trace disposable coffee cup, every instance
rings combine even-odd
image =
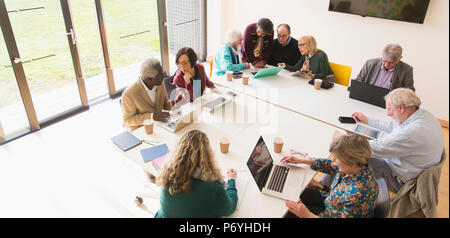
[[[249,77],[248,75],[243,75],[242,77],[242,81],[243,85],[248,85]]]
[[[276,153],[280,153],[282,152],[282,148],[284,143],[282,138],[280,137],[275,137],[274,140],[274,152]]]
[[[227,71],[226,74],[227,81],[232,81],[233,73],[233,71]]]
[[[320,79],[315,79],[314,82],[314,86],[316,90],[320,90],[322,84],[322,80]]]
[[[147,119],[149,120],[145,120],[143,123],[145,130],[146,134],[151,135],[149,134],[153,134],[153,124],[154,126],[153,120]]]
[[[229,144],[230,144],[228,139],[226,137],[222,137],[224,138],[221,138],[220,143],[220,149],[222,153],[228,153],[229,148]]]

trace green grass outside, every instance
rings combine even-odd
[[[9,14],[16,40],[22,60],[24,61],[53,54],[57,56],[23,64],[28,83],[33,97],[40,94],[45,93],[71,83],[75,83],[75,75],[63,18],[59,1],[51,0],[36,1],[28,0],[6,0],[8,10],[12,10],[44,6],[44,9]],[[109,50],[111,59],[112,67],[116,69],[144,60],[150,57],[160,57],[158,21],[156,0],[104,0],[103,3]],[[92,77],[101,74],[105,74],[104,62],[94,1],[71,1],[71,11],[77,38],[78,48],[82,63],[83,76],[87,80]],[[2,34],[0,40],[0,108],[21,100],[14,74],[12,67],[4,67],[11,65]],[[121,39],[121,37],[145,31],[149,32]]]

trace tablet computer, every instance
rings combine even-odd
[[[354,132],[361,134],[374,139],[378,139],[380,137],[381,133],[381,131],[376,130],[359,124],[359,126],[358,124],[354,130]]]

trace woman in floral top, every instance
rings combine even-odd
[[[302,194],[298,202],[288,201],[286,203],[290,213],[298,217],[305,218],[321,217],[324,218],[350,218],[373,217],[373,213],[378,194],[378,185],[374,173],[368,166],[368,161],[371,155],[371,151],[370,146],[366,139],[358,135],[348,135],[339,137],[332,142],[330,146],[330,151],[332,160],[322,159],[312,160],[304,157],[300,158],[291,155],[284,157],[281,161],[285,163],[300,164],[305,164],[310,165],[312,169],[331,175],[335,177],[329,192],[318,189],[307,188]]]

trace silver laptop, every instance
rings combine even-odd
[[[268,195],[283,199],[284,200],[298,201],[299,198],[302,191],[302,186],[306,173],[306,169],[295,167],[288,167],[283,164],[274,162],[264,141],[261,135],[247,163],[247,165],[258,187],[262,193]]]
[[[231,101],[232,101],[233,98],[221,96],[209,101],[204,105],[207,111],[212,112],[226,104]],[[237,94],[231,91],[229,91],[225,94],[227,94],[232,97],[238,96],[237,95]]]
[[[198,118],[201,112],[201,106],[197,105],[188,104],[184,106],[184,110],[180,109],[177,113],[172,113],[171,118],[166,122],[158,122],[159,125],[163,128],[175,133],[176,132],[190,124],[194,123]]]

